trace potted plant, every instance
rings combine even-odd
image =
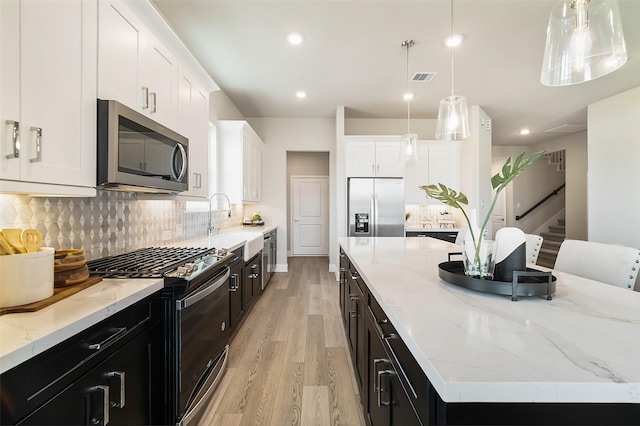
[[[462,206],[468,204],[468,200],[465,194],[454,190],[441,183],[424,186],[420,186],[429,196],[444,203],[449,206],[460,209],[467,223],[472,240],[473,258],[469,260],[471,267],[466,269],[467,275],[484,275],[476,271],[482,271],[484,253],[482,237],[489,222],[500,192],[512,181],[535,161],[543,155],[546,151],[539,151],[525,158],[525,152],[523,152],[512,162],[511,156],[506,160],[500,172],[495,175],[491,178],[491,184],[495,192],[492,203],[485,217],[479,230],[473,226],[468,214]]]

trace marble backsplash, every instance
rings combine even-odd
[[[164,200],[148,200],[138,199],[136,194],[116,191],[103,191],[99,190],[97,196],[92,198],[73,198],[33,197],[26,195],[0,194],[0,228],[36,228],[43,234],[44,245],[58,249],[83,248],[89,260],[130,251],[144,247],[164,245],[200,236],[206,236],[209,219],[209,211],[188,209],[186,201]],[[234,212],[233,216],[241,223],[242,212]],[[222,227],[234,225],[229,220]]]

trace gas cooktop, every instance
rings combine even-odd
[[[105,278],[162,278],[167,276],[180,277],[185,277],[205,263],[208,268],[233,256],[225,249],[182,247],[149,247],[130,252],[89,261],[87,265],[92,275],[99,275]]]

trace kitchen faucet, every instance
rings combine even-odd
[[[208,231],[208,236],[211,236],[214,228],[212,224],[212,220],[211,216],[212,210],[212,201],[214,197],[219,196],[224,197],[229,205],[227,217],[231,219],[231,204],[230,200],[226,194],[220,192],[216,192],[209,197],[209,224],[207,229]],[[217,233],[219,233],[221,228],[217,228]]]

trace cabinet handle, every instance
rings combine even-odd
[[[358,314],[357,310],[352,309],[353,307],[353,301],[359,299],[359,296],[355,294],[350,294],[349,297],[350,298],[349,311],[350,317],[356,318],[357,316],[358,318]]]
[[[256,272],[258,268],[258,265],[256,264],[252,264],[250,268],[252,272],[253,273],[249,274],[249,278],[254,279],[259,277],[259,274]]]
[[[110,402],[110,407],[120,408],[124,408],[126,400],[125,395],[125,371],[114,371],[108,373],[106,377],[114,377],[119,379],[120,385],[120,395],[119,402]]]
[[[93,424],[106,426],[109,422],[109,386],[102,385],[98,385],[89,389],[92,391],[98,391],[102,392],[102,405],[103,409],[102,416],[102,420],[95,417],[91,417],[91,423]]]
[[[387,375],[392,375],[396,373],[392,370],[384,370],[382,371],[377,371],[377,378],[379,385],[377,395],[377,399],[378,407],[388,406],[391,405],[391,400],[386,401],[382,401],[382,392],[386,390],[382,387],[382,376]]]
[[[102,347],[126,332],[128,328],[124,327],[120,327],[122,328],[116,328],[114,333],[101,342],[92,344],[89,345],[89,349],[94,350],[98,350],[102,348]]]
[[[33,126],[29,129],[36,132],[36,157],[30,159],[30,162],[34,163],[35,162],[41,162],[42,160],[42,141],[43,133],[42,128],[38,127],[33,127]]]
[[[13,154],[7,154],[6,159],[19,158],[20,153],[19,130],[19,121],[7,120],[4,122],[7,124],[11,124],[13,128],[12,135]]]
[[[372,164],[372,173],[375,173],[375,164]]]
[[[231,292],[235,292],[239,289],[238,280],[238,274],[231,274],[231,277],[229,291]]]
[[[386,318],[382,320],[376,320],[375,323],[377,329],[380,336],[383,340],[389,340],[394,339],[398,337],[396,333],[385,334],[381,326],[381,324],[386,324],[388,323],[388,319]]]
[[[377,365],[380,363],[387,363],[391,362],[387,359],[380,359],[378,358],[373,360],[373,365],[374,371],[378,372]],[[380,387],[378,379],[379,379],[379,375],[376,374],[374,377],[374,391],[379,394],[379,387]]]
[[[378,163],[376,166],[376,171],[379,172],[380,170],[380,166]]]
[[[157,95],[155,92],[151,92],[149,95],[152,97],[153,101],[153,106],[150,112],[152,113],[156,113],[157,111]]]
[[[149,105],[149,88],[147,87],[142,87],[143,97],[143,103],[141,107],[143,109],[148,109]]]

